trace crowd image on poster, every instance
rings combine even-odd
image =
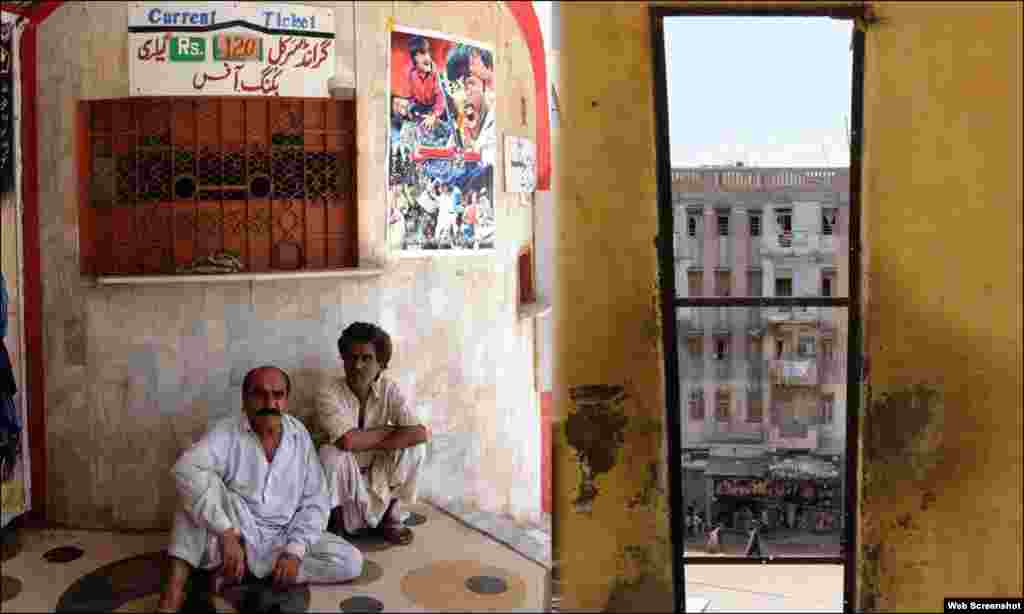
[[[497,144],[495,121],[495,74],[492,50],[478,43],[455,40],[436,33],[397,28],[390,35],[390,109],[388,199],[388,241],[390,249],[403,254],[425,250],[484,250],[493,248],[495,239],[494,172]]]

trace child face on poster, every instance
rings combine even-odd
[[[406,98],[396,96],[392,98],[392,109],[393,117],[399,120],[403,120],[409,118],[409,100]]]
[[[421,74],[423,76],[429,75],[433,70],[434,65],[429,53],[425,50],[418,50],[414,57],[414,63],[417,69]]]
[[[484,61],[483,56],[481,51],[477,49],[473,49],[470,53],[469,64],[469,69],[471,74],[479,78],[485,86],[489,83],[492,77],[492,70]]]

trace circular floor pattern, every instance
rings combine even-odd
[[[405,526],[410,527],[421,525],[425,523],[427,519],[425,515],[415,512],[410,512],[404,523]]]
[[[21,549],[20,541],[13,535],[5,536],[0,544],[0,562],[5,562],[13,558],[20,553]]]
[[[365,531],[344,538],[362,552],[382,552],[395,546],[391,543],[372,531]]]
[[[136,599],[132,600],[112,611],[118,613],[151,613],[157,611],[160,598],[160,593],[155,593]],[[214,611],[218,613],[229,614],[233,614],[239,612],[226,601],[226,600],[219,596],[213,596]]]
[[[490,576],[474,576],[466,579],[466,587],[473,592],[479,594],[494,595],[503,593],[508,590],[508,585],[506,581],[500,577]]]
[[[5,576],[0,576],[0,602],[4,602],[14,598],[21,592],[23,584],[20,580],[14,577],[3,575]]]
[[[340,610],[343,612],[360,612],[371,613],[382,612],[384,607],[382,602],[372,597],[364,596],[355,596],[344,600],[340,604]]]
[[[377,581],[383,576],[383,570],[381,566],[375,562],[365,558],[361,575],[347,583],[346,586],[365,586]]]
[[[520,577],[504,569],[483,565],[476,561],[463,560],[459,561],[439,561],[410,572],[401,580],[401,588],[406,597],[418,605],[430,610],[508,611],[522,606],[526,598],[526,582]],[[504,592],[491,594],[474,592],[467,585],[467,581],[475,577],[489,577],[504,582],[507,588]]]
[[[146,612],[154,611],[159,600],[168,557],[161,551],[124,559],[99,568],[81,577],[67,589],[58,601],[56,612],[91,612],[95,611]],[[277,604],[282,612],[307,612],[311,600],[308,586],[298,586],[286,593],[275,593],[262,583],[249,583],[225,589],[224,594],[211,596],[215,612],[251,612],[255,606],[271,607]],[[203,598],[197,592],[209,579],[202,574],[194,573],[190,581],[188,602]]]
[[[76,560],[81,557],[84,553],[82,549],[76,546],[62,546],[50,550],[43,554],[43,558],[50,563],[67,563]]]

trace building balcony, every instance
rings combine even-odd
[[[767,433],[767,442],[769,446],[779,449],[803,449],[814,450],[818,448],[819,442],[819,427],[797,423],[787,423],[780,425],[772,425]]]
[[[793,231],[773,234],[766,234],[761,238],[760,247],[760,254],[765,257],[821,257],[834,256],[836,251],[836,244],[835,237],[810,231]]]
[[[816,322],[822,317],[821,308],[817,307],[795,307],[790,306],[786,307],[763,308],[763,316],[768,323],[777,324],[791,322],[801,323],[804,322]]]
[[[774,384],[785,386],[815,386],[819,384],[819,378],[817,361],[813,358],[806,358],[802,359],[769,359],[769,372],[771,380]]]
[[[712,425],[704,425],[702,441],[707,443],[763,444],[768,440],[768,429],[761,423],[753,423],[741,425],[736,423],[713,421]]]

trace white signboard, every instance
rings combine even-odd
[[[235,95],[264,96],[328,97],[328,80],[335,75],[335,33],[332,9],[290,4],[265,4],[257,2],[151,2],[135,4],[128,18],[130,93],[136,96],[230,96]]]

